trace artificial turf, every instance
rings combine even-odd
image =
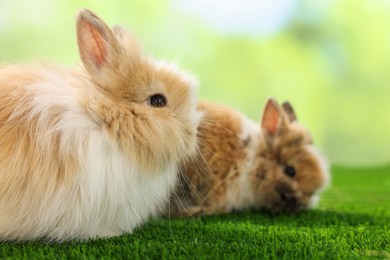
[[[0,243],[0,258],[36,259],[51,258],[77,259],[112,258],[150,259],[173,258],[185,259],[196,258],[220,259],[269,258],[285,259],[322,258],[328,259],[341,258],[367,258],[390,259],[390,167],[358,169],[335,167],[332,170],[332,183],[329,189],[325,192],[317,209],[294,215],[281,215],[273,216],[265,213],[253,212],[245,212],[214,216],[180,220],[166,218],[153,220],[141,227],[134,234],[107,239],[101,239],[82,242],[72,242],[48,244],[43,242]]]

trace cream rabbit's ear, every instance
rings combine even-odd
[[[261,125],[268,135],[272,137],[273,136],[280,133],[281,131],[287,127],[287,120],[283,113],[282,114],[282,110],[276,101],[272,98],[270,98],[267,102],[264,110]]]
[[[120,54],[120,45],[111,29],[98,17],[91,11],[84,9],[79,12],[77,19],[77,39],[80,56],[83,63],[88,72],[93,75],[98,75],[106,68],[111,70],[115,70],[118,61],[118,57]]]
[[[123,27],[119,25],[116,25],[112,27],[112,30],[115,35],[119,38],[132,38],[132,36],[128,30]]]
[[[121,26],[117,25],[116,25],[112,27],[112,31],[118,40],[121,44],[122,48],[124,48],[129,55],[133,58],[137,57],[142,51],[142,49],[138,41],[131,32]]]
[[[289,102],[287,101],[283,103],[282,106],[285,112],[289,118],[290,122],[294,122],[297,121],[297,118],[293,108]]]

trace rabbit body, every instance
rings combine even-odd
[[[169,194],[177,179],[178,165],[194,153],[196,145],[196,130],[200,116],[196,109],[196,83],[191,76],[179,71],[173,66],[144,57],[140,52],[138,45],[124,29],[117,27],[111,30],[98,17],[88,10],[84,10],[79,13],[77,21],[79,50],[85,69],[72,70],[51,65],[9,65],[0,67],[0,240],[28,240],[40,238],[59,241],[120,235],[129,232],[163,207],[169,198]]]
[[[180,179],[174,193],[171,197],[171,202],[167,214],[174,216],[184,216],[207,215],[248,209],[265,210],[275,213],[282,212],[295,212],[315,205],[319,192],[327,186],[329,179],[327,163],[314,146],[309,133],[294,119],[295,115],[279,106],[274,100],[269,100],[263,116],[262,126],[253,122],[239,112],[228,107],[207,102],[199,102],[198,109],[204,113],[203,117],[198,129],[199,150],[196,158],[182,165]]]

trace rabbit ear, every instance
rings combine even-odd
[[[267,101],[263,114],[262,123],[261,123],[263,130],[264,128],[269,135],[273,135],[277,132],[279,124],[280,124],[280,113],[278,103],[273,99],[272,98]]]
[[[122,48],[124,48],[129,55],[133,58],[137,57],[142,51],[141,47],[138,42],[133,35],[133,34],[124,28],[120,26],[116,25],[117,26],[112,27],[112,31],[118,40],[121,44]]]
[[[108,26],[98,17],[91,11],[85,9],[80,11],[77,17],[77,38],[79,51],[81,59],[87,71],[93,75],[99,75],[105,67],[106,68],[115,69],[119,54],[120,46],[115,36]]]
[[[124,27],[117,25],[116,25],[112,27],[112,30],[115,35],[120,38],[130,38],[130,34]]]
[[[297,118],[293,108],[290,103],[286,101],[286,102],[283,103],[282,106],[286,114],[288,115],[290,122],[294,122],[297,121]]]
[[[280,133],[283,129],[287,127],[287,119],[283,113],[282,114],[282,110],[278,104],[274,99],[270,98],[267,102],[263,113],[262,124],[261,122],[262,127],[266,132],[269,136],[275,136],[275,135]]]

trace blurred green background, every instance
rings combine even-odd
[[[289,100],[294,106],[300,121],[310,129],[316,143],[333,164],[356,165],[370,165],[390,163],[390,1],[381,0],[327,0],[321,1],[285,0],[162,0],[116,1],[94,0],[0,0],[0,63],[30,61],[45,59],[74,66],[79,63],[75,35],[75,15],[80,8],[92,9],[110,25],[121,24],[134,32],[143,42],[145,50],[158,58],[177,61],[183,68],[197,75],[200,81],[200,98],[227,104],[240,110],[258,122],[266,99],[272,95],[280,101]]]

